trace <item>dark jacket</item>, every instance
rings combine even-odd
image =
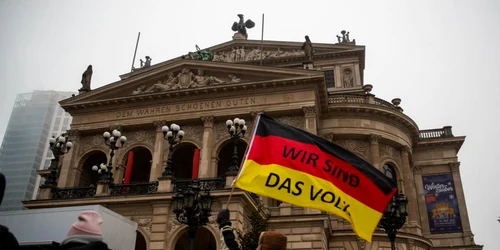
[[[222,223],[219,225],[221,233],[221,241],[222,243],[221,250],[240,250],[239,245],[236,240],[235,237],[233,230],[231,226],[231,222],[226,222]]]
[[[12,250],[19,249],[19,244],[15,236],[10,232],[8,228],[2,225],[0,225],[0,250]]]
[[[60,250],[109,250],[109,249],[106,243],[98,241],[94,241],[96,242],[91,242],[86,244],[84,243],[74,242],[70,242],[59,247]]]

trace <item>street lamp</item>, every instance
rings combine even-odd
[[[396,234],[399,229],[403,226],[406,220],[407,214],[408,216],[407,207],[408,201],[404,194],[395,194],[392,198],[385,211],[379,223],[379,227],[383,228],[387,234],[390,240],[391,244],[391,249],[396,250],[395,245]]]
[[[169,150],[166,168],[162,174],[164,177],[173,175],[174,164],[172,159],[174,146],[180,143],[181,143],[185,133],[184,132],[180,127],[180,126],[174,123],[169,126],[171,127],[167,126],[166,125],[162,127],[162,131],[165,139],[168,141],[169,145]]]
[[[226,124],[228,131],[228,132],[233,140],[234,148],[231,165],[230,164],[229,170],[227,174],[230,175],[236,175],[238,172],[239,167],[238,162],[238,149],[237,151],[238,139],[243,138],[247,130],[247,126],[245,124],[245,120],[243,119],[235,118],[234,121],[230,120],[226,120]]]
[[[69,150],[73,147],[73,143],[69,140],[68,141],[67,135],[64,133],[56,138],[53,136],[49,140],[49,148],[52,152],[54,156],[49,167],[50,173],[48,177],[44,183],[46,185],[52,185],[57,186],[57,172],[59,164],[60,157],[65,154],[69,152]]]
[[[98,166],[94,165],[92,168],[93,171],[97,172],[98,176],[98,180],[102,182],[105,181],[106,181],[107,176],[105,175],[108,170],[106,164],[102,163]]]
[[[103,136],[105,144],[106,145],[110,148],[110,156],[108,164],[106,167],[108,169],[105,171],[101,171],[101,175],[99,179],[100,179],[101,183],[111,183],[113,182],[112,171],[112,164],[114,155],[114,151],[119,149],[123,147],[127,140],[127,138],[121,134],[120,130],[114,129],[111,134],[107,131],[103,133]],[[118,142],[120,142],[120,145],[117,145]]]
[[[213,201],[213,198],[208,190],[206,190],[200,195],[200,188],[198,180],[194,180],[187,186],[186,190],[177,189],[177,195],[173,197],[174,207],[173,211],[176,215],[177,220],[181,223],[187,225],[190,242],[190,250],[194,250],[194,241],[197,229],[202,226],[206,225],[208,223],[211,213],[211,209]]]

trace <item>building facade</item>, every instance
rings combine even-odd
[[[405,114],[398,98],[388,102],[374,96],[371,85],[364,84],[365,48],[345,39],[333,44],[267,41],[255,41],[236,35],[232,41],[208,48],[215,56],[185,56],[142,68],[121,76],[121,80],[65,100],[61,102],[62,107],[74,117],[68,136],[74,143],[74,148],[61,159],[62,165],[56,189],[42,190],[39,199],[23,203],[29,209],[78,205],[100,204],[138,222],[137,249],[187,249],[187,228],[176,220],[173,211],[172,198],[183,180],[197,178],[216,198],[210,223],[197,231],[195,249],[218,249],[220,239],[215,220],[216,213],[228,202],[233,176],[226,176],[234,151],[225,122],[236,117],[245,119],[249,128],[253,126],[257,113],[262,112],[282,122],[324,137],[348,149],[368,161],[398,183],[398,190],[409,199],[409,215],[396,240],[397,249],[483,249],[473,241],[460,175],[460,164],[457,154],[465,140],[465,136],[453,136],[451,127],[426,130],[420,130],[416,122]],[[349,223],[335,216],[311,209],[306,209],[263,197],[256,197],[244,191],[236,189],[228,203],[234,228],[248,230],[250,213],[262,203],[270,215],[270,228],[288,235],[288,249],[390,249],[390,243],[383,230],[376,230],[372,242],[366,242],[356,237]],[[109,160],[109,149],[104,143],[103,132],[118,129],[129,139],[123,148],[116,150],[112,163],[114,183],[99,183],[97,173],[91,168]],[[162,125],[179,124],[185,132],[184,140],[173,149],[174,179],[162,177],[169,152],[167,143],[161,130]],[[241,161],[252,133],[250,129],[239,145],[238,154]],[[126,172],[131,172],[130,182],[122,183]]]
[[[48,140],[53,134],[57,134],[67,130],[71,121],[71,116],[62,109],[58,102],[71,96],[70,92],[44,91],[33,91],[32,93],[18,94],[16,99],[0,150],[0,171],[6,176],[7,182],[5,196],[0,210],[18,210],[23,208],[22,200],[30,200],[35,198],[40,177],[35,171],[44,167],[48,167],[46,159],[50,162],[51,155],[47,154]]]

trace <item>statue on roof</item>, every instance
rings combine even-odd
[[[190,58],[188,59],[196,60],[207,61],[211,61],[214,59],[214,55],[209,49],[201,50],[198,45],[195,45],[197,51],[196,57],[195,55],[194,57],[192,52],[189,52],[186,56]],[[184,59],[187,57],[184,55],[183,54],[182,59]]]
[[[233,39],[245,39],[245,41],[248,37],[246,28],[247,29],[250,29],[254,27],[256,25],[255,24],[252,20],[248,19],[247,21],[244,21],[244,15],[242,14],[238,14],[239,20],[239,22],[234,22],[232,26],[232,30],[237,32],[238,33],[234,34]]]
[[[347,32],[344,30],[341,31],[342,36],[337,35],[338,43],[354,43],[355,45],[355,39],[354,39],[351,41],[349,37],[349,32]]]
[[[303,44],[301,48],[303,49],[307,60],[311,60],[313,59],[314,51],[312,43],[310,40],[310,39],[306,34],[305,39],[306,40]]]
[[[81,92],[87,92],[91,90],[91,80],[93,72],[92,67],[92,65],[89,65],[82,75],[82,81],[81,79],[82,88],[78,90]]]
[[[144,62],[141,58],[140,60],[141,68],[146,68],[151,66],[151,61],[152,59],[148,56],[145,57],[146,61]]]

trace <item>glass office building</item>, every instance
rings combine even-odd
[[[52,153],[48,148],[48,141],[51,136],[60,134],[68,129],[71,122],[71,116],[62,110],[58,103],[61,100],[71,97],[72,92],[44,91],[34,91],[31,93],[19,94],[16,99],[0,150],[0,172],[5,175],[7,182],[5,194],[0,210],[18,210],[23,209],[22,201],[35,198],[41,178],[37,175],[36,170],[41,169],[48,168],[52,157]]]

